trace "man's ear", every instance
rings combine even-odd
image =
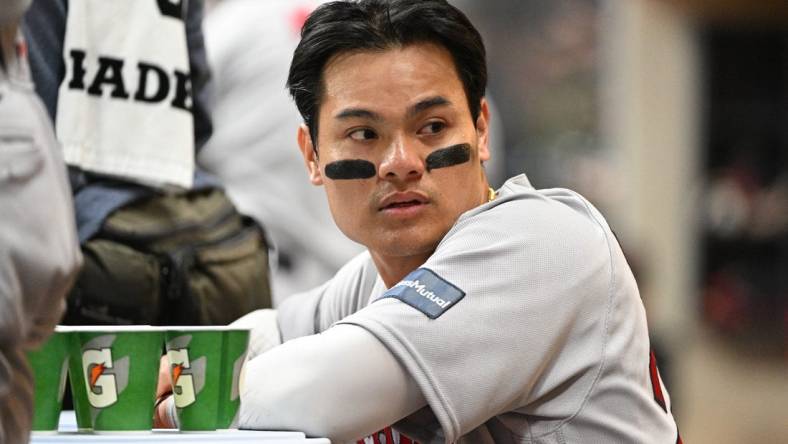
[[[309,128],[306,124],[301,124],[298,129],[297,136],[297,140],[309,175],[310,181],[313,185],[322,185],[323,183],[322,174],[318,162],[317,156],[310,133]]]
[[[490,116],[488,103],[484,97],[481,100],[479,114],[476,121],[476,127],[477,139],[478,153],[480,161],[486,161],[490,159],[489,142],[489,120]]]

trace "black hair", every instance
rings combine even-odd
[[[287,86],[309,130],[315,149],[317,145],[318,112],[323,91],[323,69],[332,57],[345,52],[363,50],[384,50],[419,43],[433,43],[446,48],[451,55],[458,75],[463,84],[474,125],[480,111],[481,100],[485,93],[487,80],[486,53],[481,36],[465,15],[445,0],[358,0],[354,1],[335,1],[321,5],[306,19],[301,31],[301,40],[294,53],[287,81]]]

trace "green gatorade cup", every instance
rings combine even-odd
[[[237,428],[237,416],[240,406],[239,382],[241,370],[246,358],[249,336],[249,328],[227,327],[224,332],[224,340],[222,368],[223,375],[220,381],[220,395],[218,409],[218,416],[217,429]]]
[[[171,327],[167,330],[165,343],[170,364],[173,388],[173,394],[180,431],[209,431],[216,430],[218,425],[219,402],[223,376],[222,370],[224,333],[224,327],[199,326],[201,327]]]
[[[149,432],[152,428],[153,410],[163,336],[163,330],[148,326],[81,326],[70,328],[72,335],[69,370],[77,423],[80,430],[91,429],[96,432]]]
[[[67,375],[69,334],[58,329],[37,349],[28,352],[27,357],[33,372],[34,390],[34,413],[32,427],[32,431],[42,431],[57,432],[58,425]]]

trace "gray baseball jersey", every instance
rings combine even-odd
[[[517,443],[680,443],[667,392],[662,384],[651,355],[645,313],[633,275],[612,232],[599,212],[577,193],[563,189],[535,190],[522,174],[506,182],[495,200],[463,214],[424,264],[393,287],[386,290],[369,255],[363,253],[345,266],[330,283],[281,305],[278,319],[284,340],[325,330],[335,323],[358,325],[373,334],[407,369],[430,405],[395,424],[395,428],[420,442]]]

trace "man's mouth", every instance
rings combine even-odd
[[[429,202],[428,198],[423,193],[412,191],[406,192],[396,192],[388,195],[382,200],[379,207],[379,211],[402,209],[425,205]]]
[[[418,205],[422,205],[422,203],[417,200],[412,200],[410,201],[400,202],[396,202],[388,205],[383,208],[384,210],[386,209],[397,208],[403,208]]]

